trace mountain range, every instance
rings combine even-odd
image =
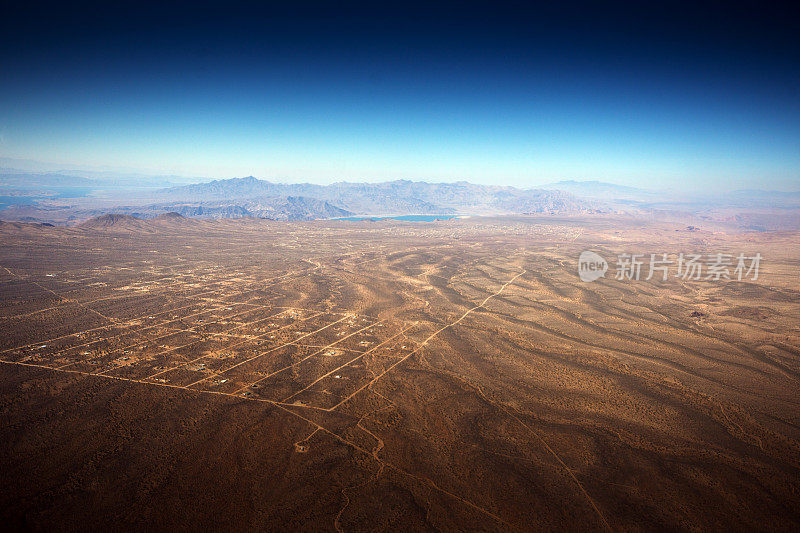
[[[129,215],[141,219],[150,219],[171,211],[188,218],[214,219],[252,217],[286,221],[330,219],[360,216],[441,215],[486,215],[623,213],[649,216],[654,214],[676,220],[692,217],[707,221],[720,221],[748,229],[775,229],[800,227],[800,192],[754,190],[699,194],[677,191],[655,191],[595,181],[559,181],[537,188],[524,189],[509,186],[481,185],[466,182],[442,183],[402,180],[378,183],[339,182],[328,185],[275,183],[250,176],[159,188],[153,185],[133,187],[56,172],[40,173],[0,168],[0,218],[5,220],[73,224],[110,213]]]
[[[380,183],[354,183],[342,182],[329,185],[275,183],[250,177],[244,177],[163,189],[154,196],[165,201],[192,203],[216,207],[239,206],[251,212],[258,212],[265,203],[270,204],[279,198],[294,206],[301,198],[306,206],[313,201],[318,201],[317,218],[329,218],[348,215],[334,212],[338,209],[351,214],[364,215],[449,214],[527,214],[538,213],[563,214],[603,210],[603,206],[597,202],[580,199],[569,193],[561,191],[470,184],[466,182],[446,183],[432,183],[403,180]]]

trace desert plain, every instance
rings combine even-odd
[[[193,220],[175,215],[146,220],[109,215],[78,227],[0,222],[0,506],[3,523],[20,530],[239,530],[362,531],[743,530],[796,531],[800,524],[800,232],[752,232],[619,216],[465,218],[432,222],[366,221],[279,222],[253,219]],[[673,268],[666,276],[617,279],[613,266],[603,278],[587,284],[578,277],[578,255],[588,249],[613,262],[620,254],[762,255],[757,279],[682,279]]]

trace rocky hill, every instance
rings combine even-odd
[[[141,221],[139,218],[125,214],[111,213],[92,218],[80,224],[79,227],[97,229],[114,227],[137,228],[141,227]]]

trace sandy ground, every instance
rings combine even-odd
[[[135,529],[384,530],[721,529],[794,530],[800,525],[800,350],[799,233],[791,232],[736,233],[719,227],[689,231],[680,224],[609,217],[579,218],[519,217],[457,219],[432,223],[370,222],[160,221],[87,229],[3,223],[0,227],[0,415],[3,519],[15,527],[35,529]],[[648,279],[650,254],[700,254],[706,262],[701,280],[679,278],[675,263]],[[589,249],[611,264],[605,277],[588,284],[578,278],[578,255]],[[642,254],[641,279],[617,278],[622,254]],[[736,257],[761,254],[758,277],[735,275]],[[730,255],[729,279],[705,279],[716,254]]]

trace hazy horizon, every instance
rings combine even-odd
[[[330,178],[313,180],[300,178],[294,179],[275,176],[259,176],[252,173],[239,175],[202,176],[189,174],[166,174],[152,169],[108,167],[95,167],[44,162],[0,157],[0,171],[51,174],[63,173],[100,180],[121,180],[140,179],[142,187],[162,187],[164,179],[175,185],[184,185],[250,177],[278,184],[297,184],[328,185],[340,183],[356,183],[375,184],[402,180],[416,182],[451,184],[463,182],[478,185],[510,186],[520,189],[533,189],[556,185],[560,183],[595,184],[632,188],[655,192],[684,192],[690,194],[711,194],[751,190],[787,192],[800,192],[800,183],[789,182],[785,186],[755,183],[752,187],[738,187],[733,184],[711,190],[700,188],[683,188],[678,184],[660,187],[637,181],[626,183],[615,180],[551,178],[525,184],[515,184],[500,182],[496,179],[475,180],[454,178],[433,179],[422,176],[408,176],[382,179],[365,177],[359,177],[339,179]]]
[[[41,15],[15,5],[4,19],[2,69],[15,73],[0,88],[0,157],[56,162],[62,168],[124,170],[136,173],[221,179],[251,175],[281,182],[387,181],[397,179],[496,183],[524,188],[562,180],[594,180],[644,188],[712,191],[750,188],[795,189],[800,181],[800,106],[798,102],[797,36],[781,11],[730,6],[723,14],[712,8],[669,12],[656,7],[562,9],[527,7],[492,9],[479,2],[427,9],[414,16],[375,6],[316,7],[305,14],[278,7],[164,9],[151,21],[139,7],[98,7],[89,16],[58,8]]]

